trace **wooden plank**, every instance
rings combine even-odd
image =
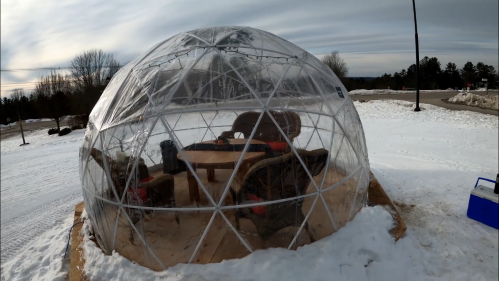
[[[395,241],[396,241],[403,236],[407,228],[400,215],[395,207],[391,201],[374,175],[370,171],[370,178],[368,190],[368,200],[370,206],[375,206],[377,205],[386,207],[392,216],[395,222],[395,226],[388,232],[394,237]]]
[[[193,261],[194,263],[205,264],[209,263],[213,256],[215,252],[219,247],[220,243],[221,243],[226,231],[231,231],[229,227],[222,217],[218,213],[215,218],[213,223],[208,231],[204,241],[202,243],[201,247],[197,256]]]
[[[79,235],[79,233],[83,225],[84,224],[79,224],[74,226],[71,232],[71,247],[70,262],[69,281],[86,281],[88,280],[83,271],[85,261],[83,257],[83,250],[80,246],[83,241],[83,237]],[[80,222],[80,218],[82,213],[84,209],[84,202],[79,202],[75,207],[75,212],[73,224]]]
[[[224,260],[242,258],[250,254],[250,253],[246,248],[241,242],[234,232],[229,228],[227,228],[220,242],[217,246],[216,250],[209,261],[209,263],[218,263]]]

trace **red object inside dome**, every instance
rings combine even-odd
[[[140,188],[140,187],[135,190],[131,188],[130,187],[129,192],[134,195],[131,196],[137,196],[138,199],[139,197],[142,202],[146,202],[148,201],[148,197],[147,190],[146,188]]]
[[[266,206],[254,206],[256,207],[251,207],[252,211],[258,215],[264,215],[266,211]],[[248,194],[247,196],[249,200],[251,200],[259,202],[263,202],[264,200],[261,198],[257,197],[257,196],[252,194]]]
[[[271,150],[276,151],[281,151],[286,149],[288,145],[287,144],[286,142],[268,142],[266,143],[270,146]]]

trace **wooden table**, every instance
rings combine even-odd
[[[208,182],[215,182],[215,169],[234,169],[241,156],[242,151],[190,151],[182,150],[183,154],[185,155],[186,159],[191,165],[194,171],[199,168],[208,170],[207,171]],[[200,202],[199,188],[196,180],[191,171],[187,168],[187,177],[189,188],[190,201]],[[243,162],[240,167],[242,168],[244,163],[246,165],[251,164],[265,157],[265,152],[246,152],[243,158]],[[247,139],[229,139],[230,144],[247,144]],[[258,140],[251,140],[250,144],[264,144],[266,143]],[[185,161],[179,152],[176,157],[180,160]],[[203,143],[213,143],[214,140],[202,142]]]

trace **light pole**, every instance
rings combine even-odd
[[[413,6],[414,19],[415,29],[415,35],[416,55],[416,106],[414,110],[414,111],[418,112],[422,110],[420,109],[419,104],[419,56],[419,46],[418,41],[417,22],[416,15],[415,0],[412,0]]]

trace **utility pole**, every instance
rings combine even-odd
[[[21,146],[30,144],[25,142],[25,141],[22,125],[22,121],[19,113],[18,117],[19,115],[19,121],[21,133],[22,134],[23,144],[19,145]]]
[[[420,96],[419,90],[420,86],[419,81],[419,45],[418,41],[417,22],[416,15],[415,0],[412,0],[413,6],[414,19],[415,29],[415,35],[416,55],[416,108],[413,110],[417,112],[421,111],[420,107],[419,106],[419,94]]]

